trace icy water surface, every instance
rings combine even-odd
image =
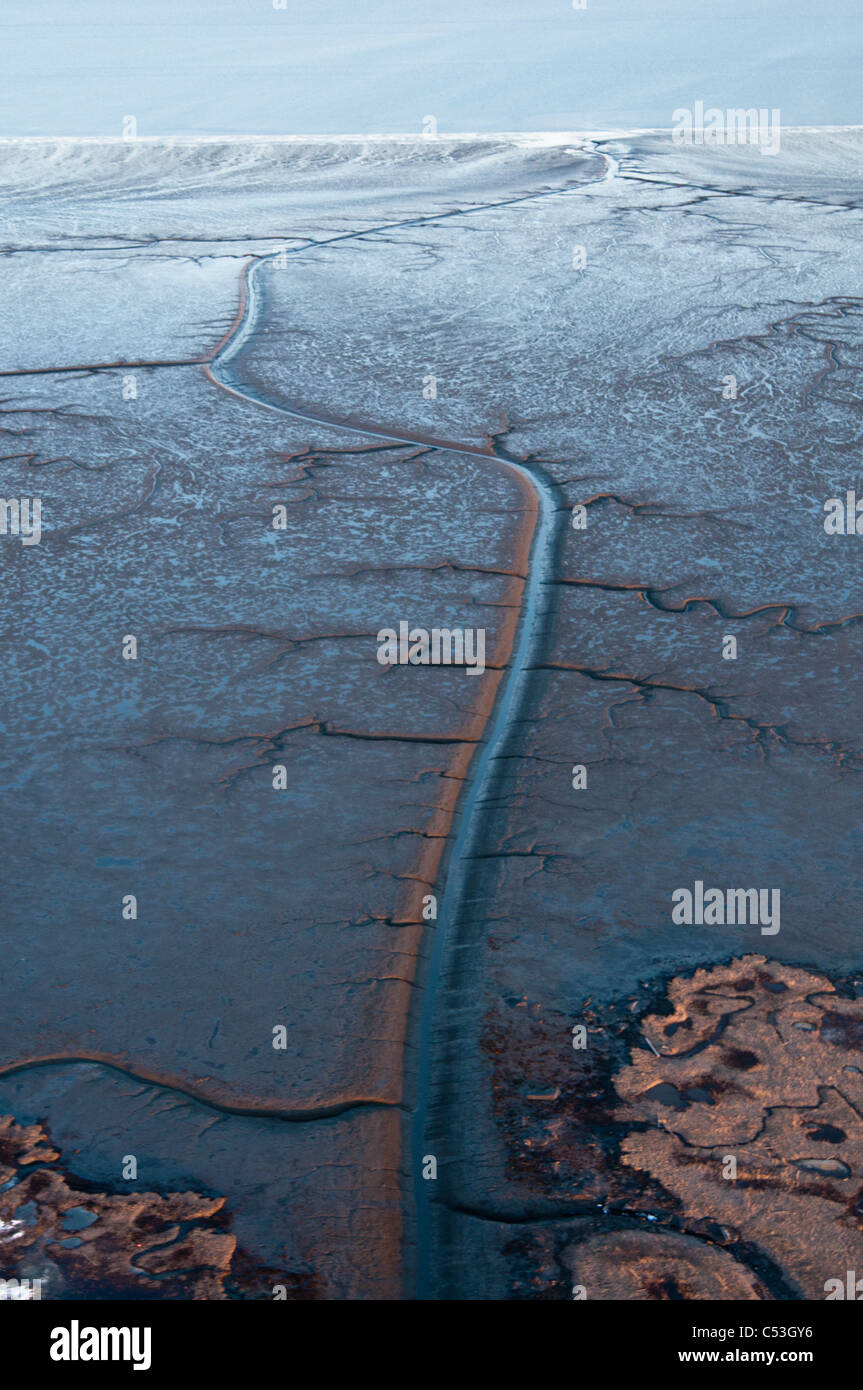
[[[781,107],[785,125],[853,123],[860,121],[859,74],[862,58],[857,0],[821,0],[816,12],[808,0],[730,0],[714,5],[670,0],[437,0],[433,7],[407,0],[379,0],[365,6],[346,0],[155,0],[144,6],[101,0],[6,1],[0,24],[5,62],[0,102],[0,132],[10,135],[119,135],[131,116],[140,136],[422,132],[431,117],[440,133],[670,127],[674,110],[700,97],[708,105]]]

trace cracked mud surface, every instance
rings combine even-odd
[[[853,1067],[851,1022],[799,1055],[801,1098],[788,1097],[777,1037],[752,1036],[761,1005],[733,1018],[737,1052],[760,1056],[739,1165],[759,1180],[716,1184],[710,1166],[679,1162],[689,1129],[652,1128],[639,1086],[677,1086],[673,1048],[631,1052],[665,995],[693,1010],[692,981],[740,979],[738,957],[762,950],[770,979],[825,996],[839,982],[842,1019],[855,1019],[857,794],[862,754],[854,686],[863,629],[856,537],[824,537],[821,503],[857,483],[861,305],[854,136],[789,135],[777,161],[743,151],[669,151],[657,137],[534,150],[502,141],[408,147],[267,146],[4,147],[0,290],[10,329],[0,365],[0,464],[4,496],[42,496],[44,537],[32,548],[4,535],[4,775],[16,816],[4,826],[6,968],[0,981],[0,1114],[45,1128],[62,1154],[63,1181],[119,1202],[121,1156],[135,1153],[146,1198],[214,1202],[246,1274],[183,1284],[181,1297],[268,1297],[279,1282],[300,1298],[411,1297],[417,1288],[462,1297],[567,1297],[576,1282],[604,1297],[821,1297],[824,1279],[855,1266],[855,1128],[834,1095],[834,1061]],[[695,880],[782,888],[782,933],[673,925],[670,894]],[[487,629],[487,672],[377,665],[375,633],[399,621]],[[848,1154],[814,1138],[814,1170],[793,1167],[804,1104],[818,1132],[846,1134]],[[687,1126],[707,1107],[742,1140],[727,1087],[720,1101],[688,1103]],[[414,1190],[417,1152],[438,1156],[439,1180]],[[781,1225],[770,1183],[804,1212]],[[437,932],[421,916],[427,893],[443,904]],[[810,1248],[825,1219],[834,1233],[821,1258]],[[584,1020],[590,1046],[576,1055],[570,1029]],[[721,659],[724,634],[739,638],[739,660]],[[126,633],[138,635],[138,661],[119,655]],[[571,269],[573,243],[588,247],[587,269]],[[138,895],[138,919],[121,918],[125,893]],[[573,764],[588,768],[587,790],[571,789]],[[750,1147],[766,1114],[771,1144]]]

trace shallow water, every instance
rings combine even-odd
[[[673,110],[701,98],[709,106],[780,107],[785,124],[848,124],[861,120],[858,76],[862,59],[857,0],[824,0],[815,8],[806,0],[729,0],[712,6],[687,0],[589,0],[582,11],[563,0],[437,0],[432,7],[389,0],[360,8],[351,0],[288,0],[285,9],[274,9],[269,0],[185,0],[181,8],[166,0],[129,8],[104,0],[78,0],[72,14],[66,0],[6,0],[2,24],[5,79],[0,92],[0,134],[119,135],[126,116],[136,116],[139,135],[422,132],[426,116],[436,117],[439,131],[587,130],[670,125]]]

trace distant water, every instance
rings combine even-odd
[[[671,125],[672,110],[702,99],[707,105],[780,107],[783,124],[855,124],[862,120],[859,77],[863,60],[861,0],[644,0],[587,0],[583,11],[569,0],[288,0],[284,10],[267,0],[153,0],[137,5],[127,0],[5,0],[0,21],[3,81],[0,87],[0,135],[120,135],[124,117],[135,116],[140,135],[420,132],[425,117],[435,116],[440,132],[598,129]]]

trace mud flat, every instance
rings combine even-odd
[[[37,546],[6,535],[6,774],[17,812],[3,832],[17,865],[6,893],[7,937],[16,968],[4,975],[3,1107],[19,1126],[42,1125],[68,1184],[120,1198],[133,1191],[210,1204],[234,1245],[229,1278],[205,1285],[186,1280],[185,1296],[271,1297],[276,1285],[299,1297],[377,1297],[404,1294],[410,1179],[404,1146],[414,1062],[406,1037],[428,925],[422,917],[472,757],[492,709],[517,624],[536,506],[517,476],[487,459],[280,418],[217,385],[204,367],[237,319],[243,265],[273,243],[245,239],[244,218],[267,230],[254,190],[293,173],[296,193],[309,152],[253,151],[232,184],[231,153],[195,151],[193,172],[171,146],[149,157],[136,202],[136,149],[50,151],[4,146],[15,214],[7,229],[6,295],[17,304],[35,282],[43,287],[3,361],[3,494],[41,497],[43,534]],[[362,221],[446,211],[440,190],[422,191],[419,154],[404,192],[390,176],[375,199],[362,152],[319,151],[321,212],[307,187],[302,233],[343,235],[345,210],[366,184]],[[131,1283],[153,1297],[153,1280],[119,1265],[100,1225],[79,1238],[96,1252],[90,1263],[57,1243],[48,1198],[35,1240],[20,1249],[61,1297]],[[485,630],[485,672],[472,680],[457,667],[380,666],[377,632],[400,622]],[[220,267],[197,302],[195,335],[179,345],[162,306],[211,262]],[[496,198],[530,190],[531,160],[497,151],[506,169],[494,178]],[[351,192],[326,219],[332,165]],[[284,237],[290,198],[269,195]],[[217,196],[201,195],[214,170],[225,175]],[[165,201],[151,198],[158,173]]]
[[[406,1297],[571,1297],[574,1284],[596,1297],[812,1297],[858,1240],[853,1076],[860,949],[852,867],[859,851],[859,537],[825,535],[823,502],[857,484],[859,309],[857,134],[786,136],[781,153],[673,150],[657,136],[541,147],[504,141],[325,146],[271,142],[0,146],[0,174],[11,196],[2,263],[6,302],[31,303],[0,366],[3,496],[42,496],[40,545],[6,534],[5,775],[17,816],[4,830],[8,971],[4,972],[0,1112],[15,1121],[12,1169],[51,1146],[28,1259],[62,1295],[172,1276],[185,1297]],[[377,633],[400,623],[486,629],[486,672],[377,663]],[[671,894],[698,883],[781,891],[781,932],[674,924]],[[200,1234],[153,1267],[124,1265],[120,1200],[132,1189],[187,1209]],[[691,1068],[679,1041],[718,1014],[738,1037]],[[99,1195],[97,1221],[63,1247],[57,1233],[85,1190]],[[824,1041],[798,1053],[802,1098],[787,1086],[781,1031]],[[414,1193],[417,1151],[437,1160],[419,1227]],[[767,1189],[788,1199],[788,1220],[769,1231]],[[795,1004],[776,1024],[762,1001],[788,992]],[[736,1187],[714,1174],[727,1152],[738,1157]],[[543,508],[542,593],[531,592]],[[778,1127],[759,1148],[750,1135],[769,1112]],[[816,1260],[813,1232],[828,1219],[832,1236]],[[717,1112],[723,1155],[702,1134]],[[745,1018],[714,1000],[747,998]]]

